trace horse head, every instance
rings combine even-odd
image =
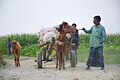
[[[16,49],[16,45],[17,43],[14,39],[11,43],[12,48],[15,49]]]
[[[74,28],[66,22],[62,22],[64,23],[60,24],[60,26],[58,30],[59,32],[70,33],[76,32],[76,29]]]
[[[60,26],[58,30],[59,32],[59,40],[63,42],[64,42],[66,37],[70,37],[69,33],[77,32],[75,31],[77,30],[66,22],[62,22],[64,23],[60,24]]]

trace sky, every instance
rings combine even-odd
[[[45,26],[49,27],[61,24],[64,21],[68,22],[68,24],[76,23],[77,24],[77,28],[80,29],[84,27],[89,30],[93,24],[93,17],[97,15],[100,15],[102,20],[101,19],[101,24],[105,27],[107,35],[108,34],[113,34],[120,33],[120,11],[120,0],[0,0],[0,36],[13,34],[32,33],[34,34],[39,32],[41,27],[41,26]],[[83,31],[79,31],[79,33],[84,33]]]

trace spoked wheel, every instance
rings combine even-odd
[[[41,68],[42,68],[42,54],[39,52],[37,55],[37,63],[38,69]]]
[[[76,64],[77,62],[75,50],[70,50],[70,57],[71,67],[76,67]]]

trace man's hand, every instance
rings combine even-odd
[[[81,30],[85,30],[84,26]]]

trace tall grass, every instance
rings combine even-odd
[[[11,38],[11,40],[16,40],[21,44],[22,48],[21,55],[26,56],[36,56],[36,52],[41,51],[41,50],[38,46],[38,36],[33,34],[24,34],[18,35],[20,34],[16,34],[14,35],[10,35],[2,37],[0,37],[0,54],[6,54],[8,53],[7,42],[8,38]],[[105,63],[111,64],[112,62],[112,64],[116,63],[114,64],[119,63],[120,65],[120,58],[119,60],[120,56],[120,34],[109,34],[108,36],[107,34],[107,39],[104,46],[104,53]],[[86,34],[80,34],[79,36],[79,40],[78,55],[78,60],[81,62],[86,62],[88,58],[89,54],[89,43],[90,35]]]
[[[107,34],[107,39],[105,43],[104,44],[104,55],[105,63],[112,64],[116,64],[116,63],[120,64],[120,34],[109,34],[108,36]],[[80,62],[86,62],[88,58],[90,49],[89,48],[89,41],[90,35],[82,34],[80,34],[79,46],[78,51],[78,57]]]

